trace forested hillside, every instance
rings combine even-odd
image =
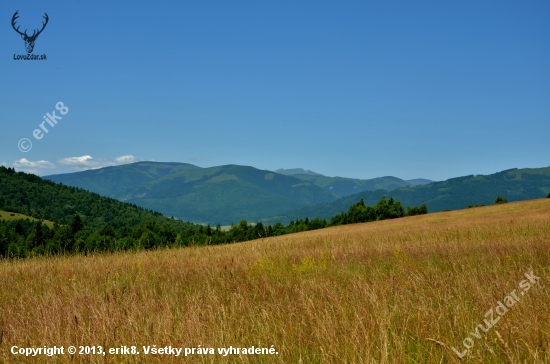
[[[178,163],[141,162],[117,166],[113,166],[90,170],[72,173],[49,176],[45,176],[44,179],[52,180],[53,182],[62,183],[69,186],[78,187],[104,196],[116,198],[120,191],[140,185],[168,175],[184,171],[190,173],[195,170],[200,170],[201,168],[192,164]]]
[[[401,187],[410,186],[408,182],[396,177],[389,176],[370,179],[365,180],[340,177],[335,177],[317,176],[302,174],[296,174],[294,177],[310,182],[340,197],[350,196],[363,191],[368,191],[380,189],[388,190],[393,190]]]
[[[203,168],[188,164],[147,162],[140,162],[131,164],[88,171],[43,177],[52,181],[86,189],[110,197],[135,204],[186,221],[227,225],[244,219],[254,221],[292,209],[318,203],[337,200],[338,196],[312,183],[293,177],[245,166],[231,165]]]
[[[424,185],[434,182],[430,180],[419,178],[418,179],[406,180],[391,176],[380,177],[369,179],[361,179],[341,177],[331,177],[300,168],[292,169],[279,169],[274,172],[295,177],[312,183],[340,197],[349,196],[364,191],[372,191],[380,189],[388,191],[402,187]]]
[[[0,257],[26,257],[36,255],[100,251],[104,252],[133,249],[152,249],[162,247],[180,247],[194,245],[223,244],[322,228],[329,226],[394,218],[428,212],[424,207],[406,211],[398,201],[381,199],[374,207],[365,206],[363,200],[352,206],[347,214],[340,214],[329,221],[325,219],[297,219],[286,226],[278,222],[272,226],[260,223],[252,225],[242,218],[238,224],[232,225],[229,231],[223,231],[219,225],[215,227],[186,223],[137,206],[101,196],[75,187],[69,187],[44,180],[37,176],[20,172],[0,166],[0,209],[8,212],[10,218],[0,219]],[[12,217],[16,212],[39,220]],[[43,219],[52,220],[53,227],[43,224]]]
[[[547,196],[550,192],[550,167],[545,168],[521,169],[513,169],[489,175],[473,175],[455,178],[440,182],[435,182],[421,186],[400,188],[390,191],[385,190],[365,191],[330,202],[313,205],[291,210],[283,214],[261,220],[265,223],[272,223],[278,221],[285,223],[296,218],[306,216],[310,217],[328,218],[345,210],[352,204],[361,199],[368,205],[374,204],[383,196],[401,201],[406,206],[414,206],[425,204],[431,212],[461,209],[466,208],[471,205],[491,205],[499,194],[508,201],[519,201],[539,198]]]
[[[22,257],[35,254],[83,251],[126,249],[132,247],[151,247],[175,241],[177,234],[192,236],[200,227],[184,222],[164,217],[160,213],[147,210],[134,205],[125,203],[74,187],[70,187],[44,180],[37,176],[20,172],[0,166],[0,209],[13,213],[20,213],[39,220],[33,221],[26,219],[8,219],[0,220],[0,256],[6,255]],[[53,229],[43,224],[40,220],[49,220],[54,222]]]
[[[34,175],[21,172],[16,172],[12,169],[0,166],[0,210],[20,213],[39,219],[51,220],[59,224],[69,224],[77,213],[85,225],[91,228],[100,228],[107,223],[116,228],[127,226],[134,226],[142,222],[169,223],[180,229],[187,228],[189,224],[179,221],[168,219],[157,212],[150,211],[132,204],[125,203],[77,188],[54,183]]]

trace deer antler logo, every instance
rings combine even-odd
[[[39,34],[43,31],[47,24],[49,19],[48,15],[45,13],[44,17],[45,21],[43,24],[42,29],[38,30],[34,30],[33,34],[30,37],[27,33],[27,30],[24,32],[19,31],[19,25],[16,29],[16,21],[18,17],[18,11],[16,11],[12,18],[12,21],[11,21],[13,29],[19,34],[20,34],[22,38],[25,42],[25,46],[28,54],[32,53],[34,48],[35,42]]]

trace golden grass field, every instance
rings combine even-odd
[[[550,199],[537,200],[338,227],[237,244],[106,255],[56,257],[0,262],[0,363],[369,363],[550,363]],[[10,354],[11,347],[40,347],[44,346],[99,345],[105,348],[136,345],[140,355],[72,355],[28,357]],[[203,348],[238,347],[275,347],[278,355],[223,355],[196,354],[183,357],[143,355],[142,345]],[[540,278],[498,322],[478,340],[469,333],[486,318],[485,314],[514,290],[520,291],[519,284],[530,269]],[[460,361],[451,348],[465,350],[462,342],[469,336],[475,344]]]

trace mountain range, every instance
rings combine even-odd
[[[541,168],[512,169],[488,175],[472,175],[454,178],[439,182],[434,182],[426,185],[410,187],[403,187],[389,191],[381,189],[373,191],[365,191],[344,197],[334,201],[312,205],[288,211],[284,214],[263,219],[264,223],[280,222],[286,223],[292,220],[308,217],[328,218],[348,209],[350,205],[362,199],[366,205],[374,205],[381,197],[392,198],[401,202],[405,207],[426,204],[430,212],[461,209],[474,205],[488,205],[494,203],[497,196],[501,196],[509,202],[540,198],[550,196],[550,167]]]
[[[338,177],[327,177],[317,173],[299,168],[287,170],[268,171],[246,166],[231,165],[203,168],[190,164],[178,163],[138,162],[130,164],[65,174],[47,176],[43,178],[59,183],[80,188],[159,212],[186,221],[224,225],[237,222],[243,219],[250,221],[257,221],[268,217],[281,215],[291,210],[326,202],[332,202],[342,197],[362,191],[380,189],[391,190],[400,187],[432,182],[428,180],[416,180],[414,184],[395,177],[383,177],[367,180]]]
[[[236,223],[243,219],[253,222],[273,223],[280,221],[285,224],[292,220],[308,217],[328,218],[343,211],[361,199],[368,205],[374,205],[383,196],[401,201],[404,206],[416,206],[426,204],[430,212],[465,208],[470,205],[491,204],[499,194],[509,201],[523,200],[543,197],[550,193],[550,167],[530,169],[512,169],[489,175],[470,175],[437,182],[424,179],[405,180],[390,176],[365,180],[340,177],[328,177],[312,171],[299,168],[270,171],[247,166],[229,165],[205,168],[183,163],[138,162],[131,164],[73,173],[47,176],[43,178],[59,183],[88,190],[98,194],[134,204],[181,220],[212,225]]]

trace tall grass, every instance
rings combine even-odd
[[[41,258],[0,262],[0,330],[4,328],[0,351],[0,362],[111,363],[158,363],[162,362],[241,363],[550,363],[550,323],[550,200],[531,201],[332,228],[238,244],[106,255]],[[531,269],[541,279],[480,339],[474,339],[474,346],[461,361],[450,347],[464,350],[462,342],[484,318],[484,314],[513,290]],[[28,358],[11,355],[10,348],[14,345],[21,347],[100,345],[105,348],[136,345],[141,355],[84,355]],[[143,355],[142,345],[185,347],[276,347],[277,355],[191,355],[186,358]]]

